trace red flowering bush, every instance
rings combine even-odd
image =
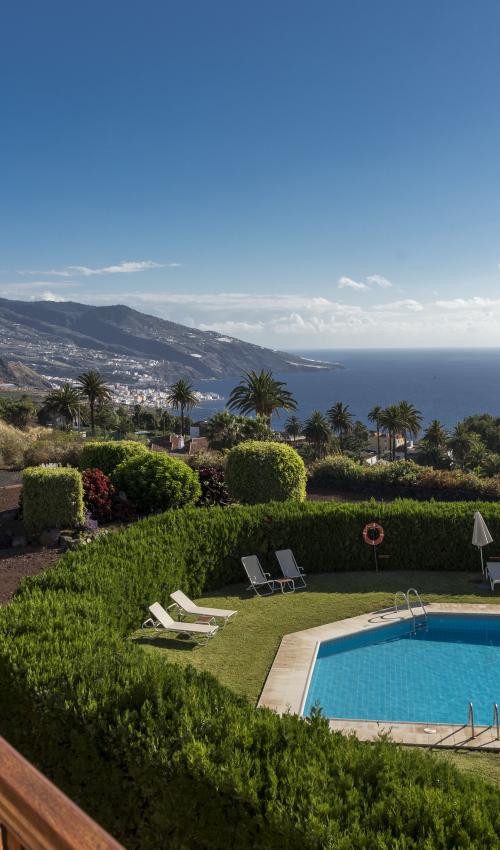
[[[205,506],[222,505],[228,505],[231,501],[224,479],[224,470],[213,466],[200,466],[198,470],[202,492],[200,504]]]
[[[115,494],[115,489],[109,477],[103,473],[100,469],[95,468],[83,470],[82,477],[84,492],[84,502],[94,519],[101,520],[108,520],[112,518],[113,512],[113,501]]]

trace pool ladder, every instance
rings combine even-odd
[[[428,629],[427,614],[424,604],[418,592],[415,588],[409,588],[406,593],[399,591],[395,594],[394,601],[394,607],[397,614],[399,610],[398,601],[401,597],[412,618],[413,624],[412,635],[416,634],[417,629]],[[416,607],[421,609],[421,620],[417,622],[417,616],[411,602],[411,598],[412,594],[418,606]]]
[[[494,702],[493,707],[493,722],[491,728],[495,728],[496,732],[496,740],[500,740],[500,732],[499,713],[498,704]],[[467,726],[470,726],[471,730],[471,738],[476,738],[475,734],[474,711],[472,702],[469,702],[468,707],[468,717]]]

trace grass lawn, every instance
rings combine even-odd
[[[481,586],[481,572],[472,574],[461,572],[364,572],[312,575],[308,576],[308,590],[286,595],[278,595],[262,598],[246,592],[243,585],[229,586],[195,601],[215,607],[237,609],[236,619],[204,647],[195,647],[190,643],[159,636],[149,638],[138,632],[134,636],[148,652],[160,652],[167,662],[193,666],[211,673],[230,689],[256,703],[282,638],[285,634],[372,611],[393,603],[395,592],[416,586],[425,601],[476,602],[500,603],[500,594],[495,596]],[[461,769],[475,774],[500,785],[500,754],[438,751],[439,757],[450,759]],[[169,600],[157,600],[166,606]]]

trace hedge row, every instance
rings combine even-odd
[[[81,470],[92,468],[98,468],[107,475],[112,475],[117,466],[123,462],[137,456],[146,454],[148,450],[144,444],[130,440],[125,440],[121,441],[92,441],[85,444],[82,450],[79,460],[79,465]]]
[[[232,448],[228,455],[225,475],[225,479],[229,492],[234,499],[244,504],[253,504],[287,500],[304,501],[306,493],[306,470],[303,460],[292,447],[275,442],[247,441]]]
[[[23,476],[23,519],[26,530],[30,533],[35,533],[47,528],[74,528],[83,524],[84,516],[83,488],[81,475],[77,470],[69,467],[57,468],[32,467],[24,469]]]
[[[500,501],[500,477],[484,478],[457,470],[437,470],[431,467],[421,466],[411,461],[399,461],[391,463],[383,463],[370,466],[359,463],[344,455],[331,455],[313,464],[310,471],[310,483],[314,486],[332,490],[361,491],[367,494],[377,495],[387,493],[406,498],[437,499],[451,501],[460,501],[472,499],[487,501]]]
[[[126,637],[143,620],[147,604],[156,599],[166,601],[171,590],[180,587],[193,596],[231,580],[242,580],[239,555],[257,551],[265,560],[275,548],[291,545],[308,571],[367,567],[367,548],[361,542],[361,529],[367,520],[382,521],[398,567],[439,568],[477,565],[477,555],[470,544],[474,504],[428,505],[401,502],[388,505],[332,505],[276,504],[208,510],[184,509],[148,519],[67,555],[52,570],[24,584],[13,603],[0,611],[0,723],[9,739],[132,850],[175,847],[181,850],[218,850],[222,847],[305,850],[400,850],[498,847],[500,807],[497,790],[459,773],[425,753],[405,750],[381,741],[371,745],[330,733],[326,723],[317,717],[310,725],[293,716],[280,718],[267,710],[257,710],[225,689],[212,677],[165,663],[159,654],[150,655]],[[486,504],[483,512],[493,534],[500,534],[500,511]]]

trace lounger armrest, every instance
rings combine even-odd
[[[153,618],[149,618],[143,622],[141,628],[144,629],[152,628],[156,628],[158,624]]]
[[[270,577],[270,573],[266,571],[263,571],[264,575],[268,577],[269,579]]]
[[[167,610],[167,612],[171,610],[176,612],[177,613],[177,617],[179,621],[182,621],[184,616],[184,612],[180,605],[178,603],[174,602],[168,606],[166,610]]]

